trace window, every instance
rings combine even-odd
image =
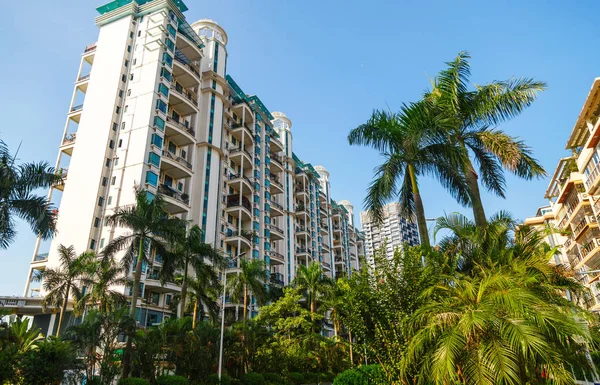
[[[126,67],[130,66],[129,65],[129,61],[127,60],[125,60],[124,65]]]
[[[163,83],[159,83],[158,90],[159,93],[165,96],[168,96],[169,92],[169,88],[164,84]]]
[[[168,24],[167,27],[168,32],[171,36],[175,37],[176,33],[176,31],[174,27],[170,24]]]
[[[168,71],[164,66],[163,68],[162,66],[160,75],[164,78],[170,82],[172,79],[172,75],[170,71]]]
[[[166,114],[167,112],[167,105],[164,101],[159,99],[156,104],[156,109],[157,109]]]
[[[127,53],[128,51],[130,54],[131,50],[131,45],[128,45],[127,49]]]
[[[160,149],[162,149],[163,140],[162,137],[156,134],[152,134],[151,140],[151,144],[159,148]]]
[[[183,187],[183,183],[182,182],[178,182],[177,189],[180,191],[182,191]]]
[[[119,114],[121,110],[121,107],[117,106],[116,109],[116,113]]]
[[[104,177],[103,176],[102,185],[102,186],[106,186],[108,181],[108,178]]]
[[[187,153],[186,155],[186,151],[182,149],[180,153],[182,158],[184,158],[185,160]]]
[[[120,139],[118,144],[118,148],[121,148],[122,147],[122,143],[123,141],[124,140]]]
[[[172,52],[174,51],[175,45],[173,41],[171,39],[167,38],[165,40],[165,44],[168,50]]]
[[[114,161],[114,166],[117,166],[119,162],[119,158],[115,158]]]
[[[124,130],[126,126],[126,123],[124,122],[122,122],[121,127],[122,130]]]
[[[109,145],[110,148],[113,149],[114,149],[114,141],[112,140],[110,140]]]
[[[141,31],[138,31],[138,35],[136,36],[140,37],[141,35]]]
[[[160,163],[160,156],[157,154],[153,152],[150,152],[149,155],[148,159],[148,163],[149,163],[157,167],[159,167]]]
[[[100,249],[104,247],[105,240],[103,237],[100,241],[99,247]]]
[[[113,124],[112,130],[113,128],[113,131],[116,131],[118,126],[118,125],[115,121]]]
[[[127,78],[125,74],[123,74],[122,77],[122,82],[126,82]]]
[[[111,180],[111,185],[115,185],[116,181],[116,177],[114,175]]]
[[[131,96],[131,89],[128,89],[127,94],[127,96]]]
[[[90,248],[91,250],[95,250],[96,242],[96,241],[92,239],[90,243]]]
[[[124,113],[126,113],[128,110],[128,105],[125,105],[124,109]]]
[[[103,197],[99,197],[98,202],[98,206],[101,206],[99,207],[103,206],[104,202],[104,198]]]
[[[94,227],[97,227],[95,228],[99,227],[100,223],[100,218],[96,217],[94,220]]]
[[[157,186],[158,180],[158,176],[156,173],[149,171],[147,171],[146,176],[146,183],[147,183],[153,186]]]
[[[112,196],[109,196],[108,198],[107,205],[110,206],[112,202]]]
[[[137,62],[137,58],[134,58],[133,61],[132,65],[133,64],[135,66]]]
[[[124,91],[123,90],[119,90],[119,94],[118,94],[120,98],[122,98],[124,93]]]
[[[111,163],[111,160],[108,158],[107,158],[105,163],[106,167],[110,167]]]
[[[162,62],[170,67],[172,67],[173,59],[173,57],[166,52],[164,52],[163,55]]]
[[[169,142],[168,147],[168,151],[173,154],[175,155],[176,153],[176,146],[173,142]]]
[[[132,32],[130,32],[130,38],[133,38],[134,37],[134,33]]]
[[[164,131],[165,123],[165,121],[161,118],[159,116],[155,116],[154,119],[154,126],[162,131]]]
[[[131,82],[134,78],[134,74],[131,74],[130,77]]]

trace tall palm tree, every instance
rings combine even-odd
[[[131,264],[135,262],[135,267],[130,308],[130,317],[135,320],[137,303],[142,272],[143,262],[149,260],[152,250],[162,255],[167,255],[168,245],[173,243],[186,224],[181,219],[168,217],[165,210],[166,204],[163,197],[159,194],[153,197],[149,197],[146,190],[135,188],[136,200],[135,205],[117,208],[113,214],[106,217],[107,225],[128,228],[130,232],[116,237],[104,248],[104,255],[111,256],[119,251],[126,250],[126,255],[121,261],[126,272],[131,270]],[[123,377],[128,377],[130,369],[131,352],[132,352],[131,338],[128,338],[123,358]]]
[[[318,302],[325,297],[332,287],[332,281],[324,275],[321,265],[314,261],[309,267],[302,265],[299,266],[293,282],[293,286],[300,290],[305,297],[312,315],[316,314]]]
[[[191,301],[190,305],[193,307],[192,325],[192,329],[195,329],[199,311],[202,312],[206,309],[208,317],[214,321],[217,320],[219,308],[217,302],[216,303],[219,293],[219,287],[218,280],[214,281],[206,274],[197,274],[196,277],[189,280],[189,286]]]
[[[120,265],[116,263],[112,256],[106,256],[101,259],[93,259],[83,267],[85,272],[81,280],[82,284],[88,289],[83,295],[76,305],[79,309],[83,309],[87,305],[97,305],[98,311],[102,313],[107,313],[113,311],[117,308],[121,307],[125,304],[127,299],[124,294],[111,288],[118,286],[124,286],[131,283],[127,277],[126,273]]]
[[[232,277],[228,279],[227,290],[234,298],[242,298],[243,304],[243,323],[247,319],[248,297],[250,292],[255,296],[259,304],[263,304],[267,297],[267,288],[266,290],[267,276],[266,265],[264,261],[255,259],[250,259],[240,258],[240,272]]]
[[[59,245],[58,250],[58,255],[60,262],[59,268],[48,268],[43,273],[43,284],[44,288],[47,292],[42,301],[44,307],[50,306],[60,307],[60,312],[58,326],[56,335],[59,337],[64,314],[69,300],[72,296],[77,303],[82,296],[80,287],[81,279],[85,271],[84,267],[89,260],[95,256],[93,253],[85,253],[77,255],[73,246],[66,247],[63,245]]]
[[[47,162],[16,164],[16,156],[10,153],[5,143],[0,139],[0,249],[6,249],[14,239],[16,235],[15,222],[15,217],[25,220],[30,225],[33,232],[44,239],[48,239],[54,234],[57,214],[55,206],[48,202],[46,197],[35,195],[34,191],[41,188],[47,188],[55,184],[62,182],[62,178]]]
[[[468,204],[467,188],[464,179],[454,164],[461,162],[462,153],[446,142],[445,123],[433,109],[433,104],[425,100],[420,102],[403,105],[398,113],[375,110],[367,122],[352,130],[348,136],[349,144],[369,146],[379,151],[384,157],[384,163],[376,168],[376,174],[368,189],[364,204],[375,222],[381,222],[383,215],[383,206],[395,196],[399,196],[403,215],[411,221],[416,217],[421,244],[429,246],[429,238],[424,209],[419,187],[418,177],[424,175],[434,175],[446,189],[462,204]]]
[[[218,271],[224,264],[224,257],[209,244],[203,242],[203,233],[200,227],[196,225],[191,227],[186,236],[180,237],[175,244],[173,250],[163,256],[163,265],[161,271],[161,278],[164,280],[173,278],[177,270],[183,270],[182,283],[180,298],[180,316],[184,315],[188,285],[190,278],[189,272],[190,268],[198,275],[203,275],[207,277],[207,281],[214,282],[218,282]]]
[[[481,227],[487,222],[480,194],[478,180],[480,175],[483,184],[487,189],[501,197],[505,197],[505,183],[503,168],[525,179],[545,176],[546,172],[537,160],[533,158],[531,149],[522,141],[494,128],[498,124],[516,117],[535,101],[539,93],[547,88],[545,83],[528,78],[516,78],[503,81],[496,81],[480,86],[476,85],[474,90],[469,90],[470,73],[469,54],[461,51],[453,61],[447,63],[447,68],[441,71],[434,80],[432,90],[426,93],[425,99],[432,102],[449,127],[447,131],[449,143],[465,153],[463,161],[455,164],[464,174],[476,224]],[[473,164],[468,154],[479,164],[479,176]]]

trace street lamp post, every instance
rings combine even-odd
[[[219,351],[219,355],[218,376],[220,382],[222,375],[223,346],[224,332],[225,301],[226,291],[227,264],[223,270],[223,289],[222,302],[221,323],[220,344]],[[244,252],[232,258],[232,261],[236,261],[246,253]]]

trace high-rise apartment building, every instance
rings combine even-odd
[[[577,279],[590,288],[591,297],[586,300],[588,307],[595,311],[600,310],[600,290],[596,284],[600,278],[600,231],[598,227],[598,217],[600,210],[600,78],[596,78],[566,144],[566,148],[571,154],[560,159],[552,177],[545,196],[550,202],[551,213],[545,211],[542,216],[549,217],[559,230],[565,231],[566,237],[557,237],[555,244],[562,245],[561,253],[556,262],[569,264],[574,271]],[[536,218],[529,218],[525,223],[534,223]]]
[[[297,267],[317,261],[331,278],[347,275],[359,267],[359,256],[364,254],[362,236],[354,226],[350,202],[333,200],[327,169],[302,161],[294,152],[290,119],[282,113],[271,113],[258,96],[247,95],[226,71],[228,35],[216,22],[204,19],[189,25],[183,14],[187,9],[182,0],[116,0],[98,8],[99,41],[87,47],[82,56],[56,164],[65,177],[65,183],[51,188],[50,199],[59,200],[58,233],[50,243],[37,242],[26,285],[25,297],[32,291],[30,280],[35,271],[59,265],[57,247],[61,244],[74,246],[78,253],[90,250],[100,253],[115,237],[126,233],[127,229],[107,226],[104,219],[117,208],[135,204],[134,186],[142,186],[150,196],[163,193],[167,202],[168,214],[188,220],[202,228],[206,241],[230,256],[229,275],[239,271],[239,258],[263,259],[271,272],[271,285],[287,285],[293,280]],[[175,283],[161,284],[158,278],[162,257],[154,254],[150,263],[144,265],[141,297],[138,303],[138,321],[144,324],[158,323],[171,314],[168,305],[179,288]],[[53,330],[54,316],[48,315],[49,330]],[[124,294],[132,293],[129,287],[120,287]]]
[[[419,245],[419,238],[417,225],[406,220],[401,214],[401,208],[399,202],[393,202],[384,206],[383,211],[383,220],[381,224],[375,224],[367,210],[360,213],[361,227],[364,233],[365,241],[365,253],[367,261],[372,261],[374,252],[386,243],[386,253],[389,258],[393,257],[394,251],[405,243],[409,245]]]

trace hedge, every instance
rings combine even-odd
[[[382,385],[387,383],[380,365],[369,365],[367,366],[363,366],[353,369],[346,370],[336,377],[333,383],[335,385]]]
[[[161,385],[187,385],[189,384],[188,379],[182,376],[159,376],[157,379],[158,384]]]
[[[244,384],[245,385],[265,385],[265,379],[262,374],[256,373],[247,373],[243,376],[242,380]]]
[[[127,378],[123,378],[118,381],[118,385],[150,385],[150,384],[147,380],[140,378],[131,377]]]

